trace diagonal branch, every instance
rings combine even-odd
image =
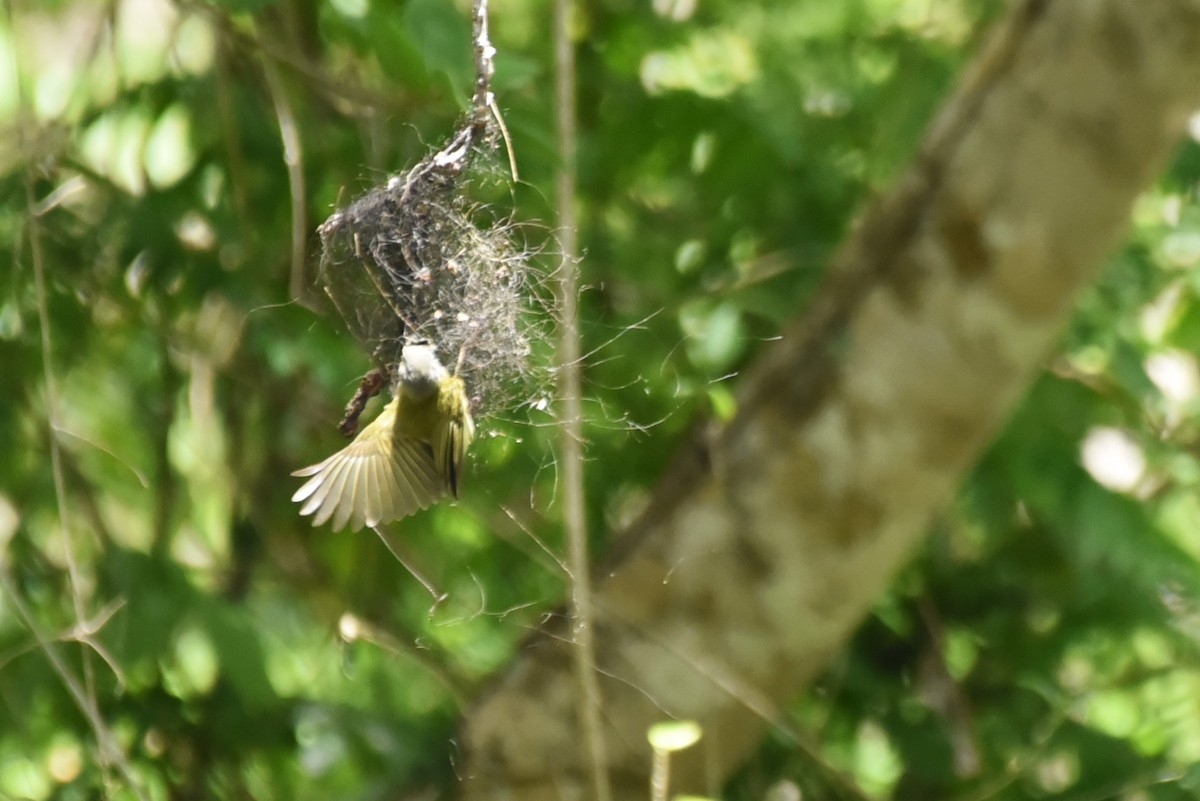
[[[664,713],[701,722],[708,746],[672,761],[674,791],[711,794],[763,737],[770,706],[788,704],[837,651],[923,537],[929,522],[1002,424],[1054,344],[1080,289],[1092,281],[1123,229],[1134,199],[1162,168],[1200,94],[1200,0],[1025,0],[999,26],[931,127],[920,154],[890,194],[868,211],[834,260],[831,281],[807,318],[794,323],[744,378],[737,417],[726,429],[691,443],[664,477],[645,515],[627,531],[619,552],[596,575],[596,655],[605,701],[605,741],[616,798],[645,797],[650,761],[643,732]],[[589,777],[587,750],[571,732],[576,691],[561,627],[540,636],[469,717],[464,731],[466,799],[517,797],[530,801],[582,796]]]

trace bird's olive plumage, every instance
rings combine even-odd
[[[450,375],[428,344],[408,344],[403,351],[395,395],[382,411],[348,446],[322,462],[294,473],[309,480],[293,495],[293,501],[302,503],[301,515],[313,514],[314,527],[331,520],[335,531],[349,526],[354,530],[397,520],[431,505],[448,494],[457,497],[462,462],[475,431],[464,384],[460,377]]]

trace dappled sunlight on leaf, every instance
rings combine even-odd
[[[727,96],[756,77],[758,67],[753,49],[744,37],[729,31],[715,31],[694,35],[686,45],[678,49],[647,54],[642,61],[640,72],[642,84],[648,93],[656,94],[671,90],[689,90],[703,97],[716,98]]]
[[[1145,476],[1146,460],[1137,442],[1125,432],[1112,428],[1097,428],[1089,432],[1082,446],[1081,456],[1085,469],[1103,486],[1118,492],[1133,492]]]

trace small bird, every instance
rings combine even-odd
[[[397,520],[428,507],[449,494],[457,498],[463,458],[475,432],[463,379],[450,373],[438,359],[433,345],[424,341],[411,341],[403,347],[394,396],[375,420],[365,427],[349,445],[320,463],[292,473],[296,476],[309,478],[291,498],[302,504],[300,515],[313,515],[314,527],[331,520],[335,532],[349,525],[353,530]]]

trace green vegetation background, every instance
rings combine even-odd
[[[149,799],[370,799],[454,781],[455,725],[471,695],[519,652],[523,636],[559,607],[567,582],[560,566],[553,413],[523,407],[482,423],[462,501],[402,522],[412,563],[449,596],[431,612],[431,598],[372,535],[315,531],[296,515],[289,472],[339,448],[335,424],[368,360],[336,319],[296,304],[289,290],[294,191],[303,192],[310,277],[316,225],[340,203],[421,157],[454,128],[472,81],[467,8],[449,0],[224,0],[206,4],[153,0],[12,2],[0,29],[0,249],[14,255],[0,283],[0,799],[132,798],[135,783]],[[1200,794],[1200,567],[1200,385],[1194,353],[1200,345],[1200,145],[1187,141],[1166,176],[1139,201],[1129,240],[1082,303],[1060,349],[916,558],[828,672],[791,710],[800,737],[773,735],[724,797],[954,799],[1176,799]],[[589,451],[589,514],[597,553],[646,500],[676,443],[700,419],[733,415],[736,371],[806,304],[857,211],[901,170],[932,113],[1002,4],[993,0],[602,1],[578,6],[580,200]],[[549,5],[543,0],[496,0],[497,98],[511,133],[521,184],[481,187],[481,200],[515,216],[549,276],[555,167]],[[128,755],[123,765],[100,754],[94,730],[39,646],[31,622],[59,655]],[[300,167],[290,183],[280,125],[293,116]],[[59,499],[49,447],[51,411],[61,452]],[[39,315],[37,272],[44,277],[46,315]]]

